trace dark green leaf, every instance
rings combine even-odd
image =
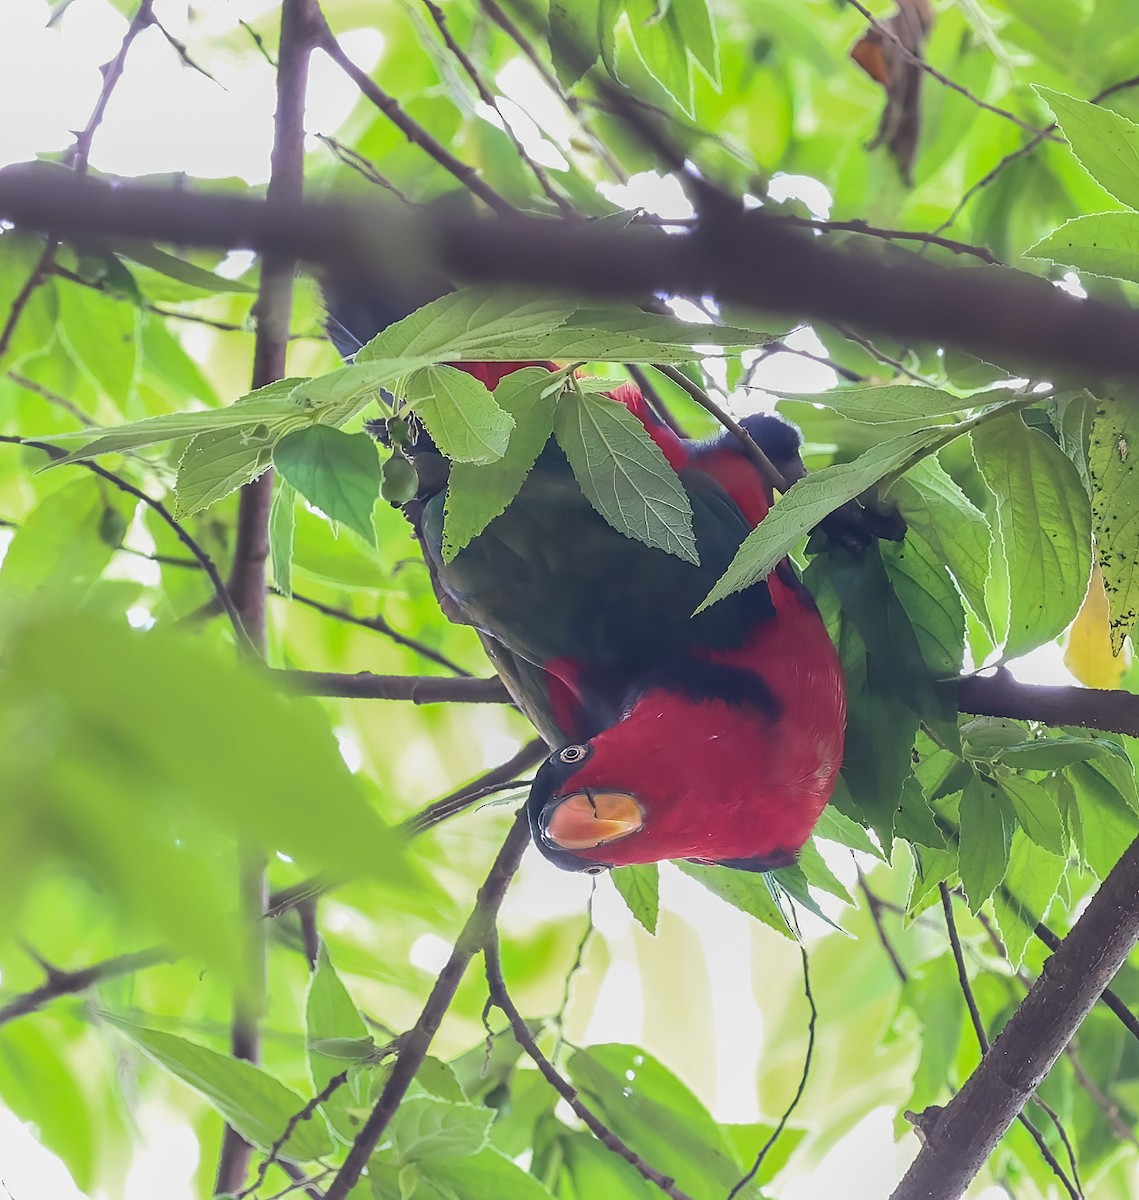
[[[350,435],[324,425],[314,425],[287,435],[273,447],[273,463],[283,478],[311,503],[331,519],[343,522],[370,543],[375,537],[371,513],[379,496],[381,473],[375,442],[365,433]]]
[[[157,272],[208,293],[214,294],[231,292],[251,293],[256,290],[248,284],[222,276],[167,253],[148,243],[132,240],[115,242],[113,249],[122,256],[148,267]]]
[[[943,563],[921,536],[911,531],[903,543],[882,543],[880,548],[887,575],[910,622],[922,656],[930,674],[938,679],[951,679],[959,673],[963,661],[965,625],[964,614],[958,594]]]
[[[793,485],[756,529],[745,539],[727,571],[711,591],[701,608],[747,587],[764,577],[802,538],[831,512],[901,467],[935,443],[949,439],[944,427],[921,429],[880,443],[851,462],[836,464],[813,473]]]
[[[569,89],[579,80],[596,60],[600,51],[600,0],[551,0],[548,17],[550,54],[559,79],[565,89]]]
[[[573,391],[561,397],[555,418],[555,435],[590,503],[618,532],[697,564],[698,560],[692,525],[692,506],[679,478],[640,422],[623,405],[603,397]]]

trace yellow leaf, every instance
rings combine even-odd
[[[1130,650],[1125,644],[1118,656],[1112,654],[1108,603],[1100,568],[1097,562],[1093,567],[1089,589],[1080,610],[1070,628],[1067,646],[1063,658],[1064,663],[1080,683],[1090,687],[1110,689],[1118,687],[1124,673],[1130,664]]]

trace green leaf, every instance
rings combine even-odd
[[[1066,853],[1066,829],[1054,795],[1044,786],[1022,776],[1001,773],[995,777],[994,781],[1015,814],[1019,824],[1029,838],[1044,849],[1058,855]]]
[[[925,663],[931,675],[940,679],[948,679],[958,675],[962,664],[964,651],[965,619],[960,599],[942,560],[920,536],[910,530],[903,543],[880,543],[880,550],[886,573],[909,620]]]
[[[507,360],[504,348],[517,341],[544,336],[564,324],[574,308],[573,301],[508,288],[474,288],[451,292],[387,327],[354,355],[356,365],[398,359],[408,362],[403,371],[438,362]]]
[[[1001,748],[995,756],[995,760],[1019,770],[1051,771],[1096,758],[1108,753],[1125,753],[1117,744],[1101,739],[1064,735],[1055,737],[1041,736],[1033,739],[1018,741]],[[1018,732],[1023,733],[1022,727]]]
[[[420,1164],[420,1174],[449,1200],[552,1200],[551,1193],[543,1184],[518,1166],[494,1146],[486,1146],[475,1154],[464,1157],[433,1158]]]
[[[284,480],[277,480],[269,516],[269,546],[273,580],[276,587],[285,596],[292,596],[292,566],[295,526],[296,490]]]
[[[1139,126],[1108,108],[1080,100],[1049,88],[1036,86],[1036,91],[1053,112],[1064,135],[1080,163],[1097,182],[1120,201],[1132,208],[1139,208]]]
[[[272,437],[267,425],[220,430],[194,435],[181,458],[175,484],[176,516],[184,518],[204,509],[260,475],[269,467],[272,456]]]
[[[554,398],[544,395],[550,384],[550,372],[537,368],[524,368],[503,379],[494,393],[495,401],[515,422],[506,451],[498,461],[483,464],[453,463],[449,476],[442,541],[443,560],[447,563],[511,504],[553,431],[555,405]]]
[[[993,535],[987,519],[972,503],[940,464],[933,455],[923,459],[894,482],[885,497],[895,502],[911,533],[921,537],[949,570],[974,611],[987,623],[987,584]]]
[[[45,283],[33,291],[11,333],[9,343],[0,359],[4,370],[19,364],[24,358],[42,353],[55,339],[58,308],[57,289],[54,283]],[[39,265],[46,243],[39,237],[22,230],[8,228],[0,232],[0,311],[6,324],[17,298]]]
[[[119,426],[48,435],[51,441],[74,441],[81,438],[87,443],[66,457],[54,461],[53,466],[110,453],[120,453],[174,440],[222,430],[253,429],[265,425],[271,437],[279,437],[288,431],[312,423],[313,417],[299,408],[288,396],[275,395],[270,397],[250,399],[219,409],[167,414]]]
[[[468,373],[451,366],[429,366],[414,372],[408,380],[403,397],[427,428],[440,451],[456,462],[487,463],[500,459],[506,450],[515,420],[497,404],[485,385]]]
[[[435,1158],[474,1155],[487,1145],[490,1124],[494,1118],[494,1110],[469,1104],[457,1104],[426,1096],[404,1098],[391,1121],[385,1134],[391,1141],[394,1152],[401,1163],[416,1162]]]
[[[161,274],[211,294],[230,293],[251,293],[257,290],[248,284],[219,275],[161,250],[149,243],[132,240],[115,241],[111,246],[117,254],[148,267]]]
[[[872,855],[884,861],[882,851],[875,843],[864,826],[859,824],[830,804],[824,810],[815,826],[814,834],[815,838],[835,843],[863,853]]]
[[[699,611],[765,577],[783,557],[787,555],[804,536],[834,510],[860,494],[934,444],[949,440],[949,427],[925,428],[881,442],[851,462],[835,464],[812,473],[795,483],[743,542],[729,567],[701,605]]]
[[[1069,221],[1039,241],[1025,253],[1027,257],[1045,259],[1070,266],[1078,271],[1139,283],[1139,213],[1113,212],[1080,217]]]
[[[260,1068],[169,1033],[143,1027],[119,1017],[103,1013],[103,1017],[151,1059],[196,1090],[243,1138],[265,1151],[282,1135],[291,1120],[304,1109],[306,1102],[303,1097]],[[311,1118],[297,1122],[279,1156],[293,1162],[307,1162],[332,1152],[334,1144],[322,1117],[314,1113]]]
[[[1003,883],[993,894],[994,910],[1011,965],[1015,970],[1022,963],[1027,946],[1033,941],[1035,925],[1044,920],[1067,866],[1064,858],[1043,849],[1018,828],[1013,836],[1008,868]]]
[[[1091,510],[1097,558],[1103,574],[1110,616],[1112,648],[1118,654],[1127,635],[1133,631],[1139,612],[1139,494],[1139,485],[1134,474],[1133,456],[1139,452],[1139,413],[1131,397],[1106,396],[1097,401],[1090,438],[1088,464],[1092,482]]]
[[[918,714],[902,701],[882,691],[876,683],[874,689],[866,691],[848,711],[848,722],[842,776],[852,801],[864,820],[874,831],[884,849],[889,855],[903,787],[910,775],[912,747],[919,723]]]
[[[109,494],[95,478],[85,477],[70,482],[44,498],[27,517],[10,542],[0,568],[0,623],[14,617],[46,610],[68,611],[81,607],[95,583],[108,564],[115,548],[102,534],[104,515],[109,511],[120,511],[129,518],[131,511],[117,492]]]
[[[609,873],[615,887],[631,913],[648,933],[655,935],[657,927],[659,904],[659,874],[657,863],[651,863],[616,868]]]
[[[624,405],[606,398],[573,391],[561,397],[555,418],[555,435],[586,497],[603,518],[620,533],[694,563],[699,561],[693,532],[691,503],[677,475],[642,425]]]
[[[678,860],[673,863],[681,872],[693,878],[718,897],[737,909],[769,926],[789,938],[793,937],[773,890],[764,876],[720,866],[711,866]]]
[[[59,299],[59,331],[73,357],[93,383],[120,409],[125,409],[133,391],[138,364],[139,310],[132,302],[112,297],[66,281],[56,283]]]
[[[344,1059],[329,1052],[336,1048],[332,1043],[343,1042],[356,1047],[350,1056],[357,1061],[367,1057],[365,1047],[374,1044],[363,1019],[333,965],[326,947],[322,946],[315,970],[312,975],[306,999],[305,1022],[309,1068],[315,1093],[322,1091],[333,1077],[345,1069]],[[352,1136],[351,1130],[339,1129]]]
[[[343,522],[371,544],[376,539],[371,513],[379,496],[381,477],[380,463],[374,441],[365,433],[349,435],[325,425],[314,425],[289,434],[273,447],[273,463],[283,478],[311,503],[332,520]]]
[[[1012,658],[1056,636],[1074,617],[1086,592],[1091,566],[1091,517],[1086,492],[1071,461],[1047,435],[1027,427],[1018,413],[991,422],[972,433],[974,455],[985,481],[996,496],[1001,540],[1009,566],[1011,595],[1009,634],[1004,653]]]
[[[905,431],[927,427],[939,419],[948,419],[982,403],[986,405],[1012,394],[989,392],[972,399],[964,398],[931,387],[903,385],[841,387],[818,393],[786,393],[785,398],[797,404],[820,405],[838,412],[848,420],[878,426],[895,427],[884,431],[896,436]]]
[[[721,1131],[695,1096],[670,1071],[636,1046],[602,1045],[574,1052],[567,1063],[570,1078],[586,1100],[625,1143],[637,1147],[638,1153],[662,1172],[673,1177],[680,1188],[699,1197],[722,1196],[738,1181],[741,1171]]]
[[[1001,882],[1008,867],[1013,824],[1009,819],[1004,795],[992,781],[975,776],[963,791],[960,807],[960,839],[958,849],[958,864],[961,880],[971,911],[975,913]]]

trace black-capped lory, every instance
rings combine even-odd
[[[631,383],[607,393],[639,420],[677,474],[691,502],[698,565],[625,536],[607,523],[583,494],[564,455],[551,437],[514,501],[448,563],[441,554],[447,465],[425,434],[407,449],[419,478],[418,493],[402,507],[414,526],[442,606],[452,620],[474,626],[512,695],[555,750],[538,770],[527,804],[534,841],[547,859],[568,870],[588,870],[677,858],[759,871],[792,863],[829,798],[842,760],[845,718],[842,666],[811,597],[786,559],[765,579],[693,615],[773,501],[769,488],[731,433],[701,442],[680,438],[658,417]],[[391,303],[370,303],[358,289],[346,298],[329,289],[330,332],[343,354],[354,351],[392,320]],[[802,473],[798,431],[775,416],[752,416],[743,423],[771,459],[793,478]],[[454,363],[493,390],[506,375],[531,363]]]

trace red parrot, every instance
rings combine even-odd
[[[562,452],[551,438],[513,503],[448,564],[441,554],[446,464],[425,434],[409,450],[421,482],[416,497],[402,507],[415,527],[441,604],[450,619],[474,626],[512,695],[555,749],[535,776],[527,807],[535,843],[546,858],[565,869],[595,872],[614,866],[678,858],[761,871],[792,863],[830,796],[844,753],[845,695],[841,664],[811,597],[786,559],[766,579],[692,617],[747,535],[767,514],[773,495],[732,434],[697,443],[679,437],[656,416],[635,385],[624,385],[607,394],[638,418],[680,479],[691,501],[699,566],[628,538],[607,524],[583,495]],[[391,321],[390,306],[329,291],[330,334],[347,355]],[[743,423],[769,456],[793,478],[802,473],[798,431],[777,417],[756,416]],[[494,389],[504,376],[531,363],[452,363]]]

